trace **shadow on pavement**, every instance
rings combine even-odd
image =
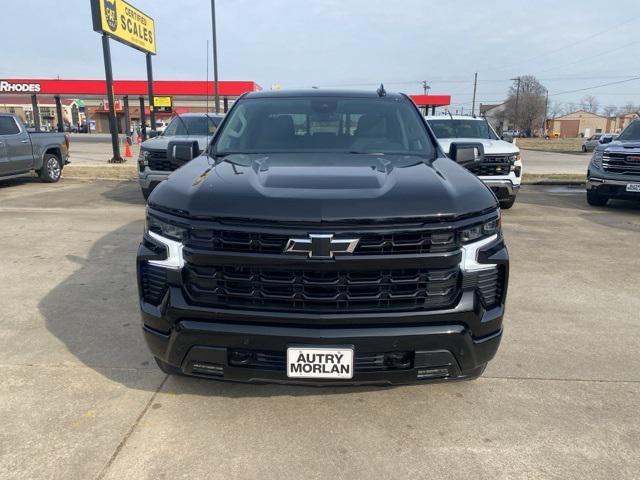
[[[136,251],[143,231],[143,221],[136,221],[110,232],[92,245],[87,258],[68,255],[68,259],[78,264],[79,268],[49,292],[41,301],[38,307],[45,320],[47,329],[66,346],[69,351],[82,363],[113,381],[134,389],[150,390],[149,383],[141,380],[143,375],[158,375],[158,386],[164,376],[157,367],[144,342],[140,326],[135,268]],[[352,387],[324,388],[232,383],[177,376],[173,376],[165,388],[176,394],[231,397],[268,397],[282,395],[292,396],[328,394],[347,394],[355,391],[364,392],[389,387]]]
[[[145,206],[146,204],[139,187],[136,183],[130,181],[126,182],[120,182],[116,184],[111,188],[103,192],[102,194],[106,199],[122,203]]]
[[[512,216],[515,220],[518,216],[518,203],[533,205],[544,207],[565,208],[580,210],[579,217],[605,227],[621,229],[629,231],[640,231],[640,202],[636,202],[624,200],[612,200],[604,207],[594,207],[587,204],[584,186],[527,186],[520,192],[513,210],[503,212],[505,218]]]

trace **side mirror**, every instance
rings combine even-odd
[[[470,142],[455,142],[450,145],[449,153],[448,156],[457,163],[463,166],[470,166],[474,164],[482,162],[484,159],[484,148],[482,143]]]
[[[599,141],[600,144],[605,144],[610,143],[613,141],[613,137],[609,136],[610,137],[601,137]]]
[[[173,164],[179,167],[190,161],[199,155],[199,146],[197,141],[173,141],[168,143],[167,159]]]
[[[150,138],[154,138],[158,136],[159,134],[158,132],[154,130],[150,130],[147,135],[149,139]]]

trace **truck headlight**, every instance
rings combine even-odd
[[[600,151],[596,149],[593,154],[592,161],[594,165],[600,168],[602,168],[602,161],[604,153],[604,152],[605,151],[601,150]]]
[[[147,232],[151,232],[174,241],[183,242],[188,239],[188,227],[178,225],[148,214],[147,216],[146,229]]]
[[[148,151],[140,149],[140,151],[138,159],[139,170],[142,172],[149,163],[148,160],[150,154]]]
[[[180,270],[184,265],[184,259],[183,255],[184,241],[188,236],[188,229],[170,222],[163,220],[151,215],[147,214],[147,219],[145,233],[156,242],[164,246],[166,250],[166,258],[159,260],[147,260],[147,264],[174,270]]]
[[[462,244],[466,244],[470,243],[499,234],[501,231],[501,220],[499,216],[484,223],[475,225],[462,229],[459,233],[459,239]]]

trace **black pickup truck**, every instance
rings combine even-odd
[[[386,93],[382,88],[376,92],[326,92],[321,90],[249,93],[238,100],[217,131],[208,150],[172,174],[149,197],[146,229],[136,260],[144,337],[160,368],[169,373],[239,381],[314,384],[391,384],[477,378],[496,353],[500,340],[510,264],[501,229],[499,204],[489,188],[464,167],[483,160],[481,143],[453,143],[447,159],[416,107],[406,95]]]
[[[595,149],[588,168],[587,177],[587,202],[593,206],[605,206],[610,199],[619,199],[640,200],[640,120],[635,120],[627,126],[615,140],[611,137],[601,139],[601,143]]]

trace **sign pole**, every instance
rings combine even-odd
[[[123,99],[124,104],[125,122],[125,135],[128,137],[132,136],[130,132],[131,130],[130,112],[129,107],[129,97],[127,94]]]
[[[32,101],[32,106],[33,116],[34,126],[36,131],[39,132],[41,131],[41,125],[40,116],[37,98],[37,95],[33,94],[31,97]]]
[[[215,0],[211,0],[212,31],[213,39],[213,45],[212,43],[213,51],[214,85],[215,113],[220,114],[219,96],[218,83],[218,73],[217,50],[217,36],[216,27],[215,4]]]
[[[154,97],[153,88],[153,78],[152,65],[151,54],[147,52],[146,57],[147,76],[148,84],[148,90],[150,114],[151,131],[156,133],[156,128],[155,111],[153,97]]]
[[[113,156],[109,163],[121,163],[124,161],[120,155],[117,124],[113,86],[113,78],[110,49],[109,38],[106,34],[102,34],[102,41],[104,60],[107,91],[107,97],[109,105],[109,124],[112,144]]]
[[[145,106],[144,97],[140,95],[139,99],[140,111],[140,119],[141,127],[140,125],[141,131],[142,141],[148,140],[147,139],[146,121]]]

